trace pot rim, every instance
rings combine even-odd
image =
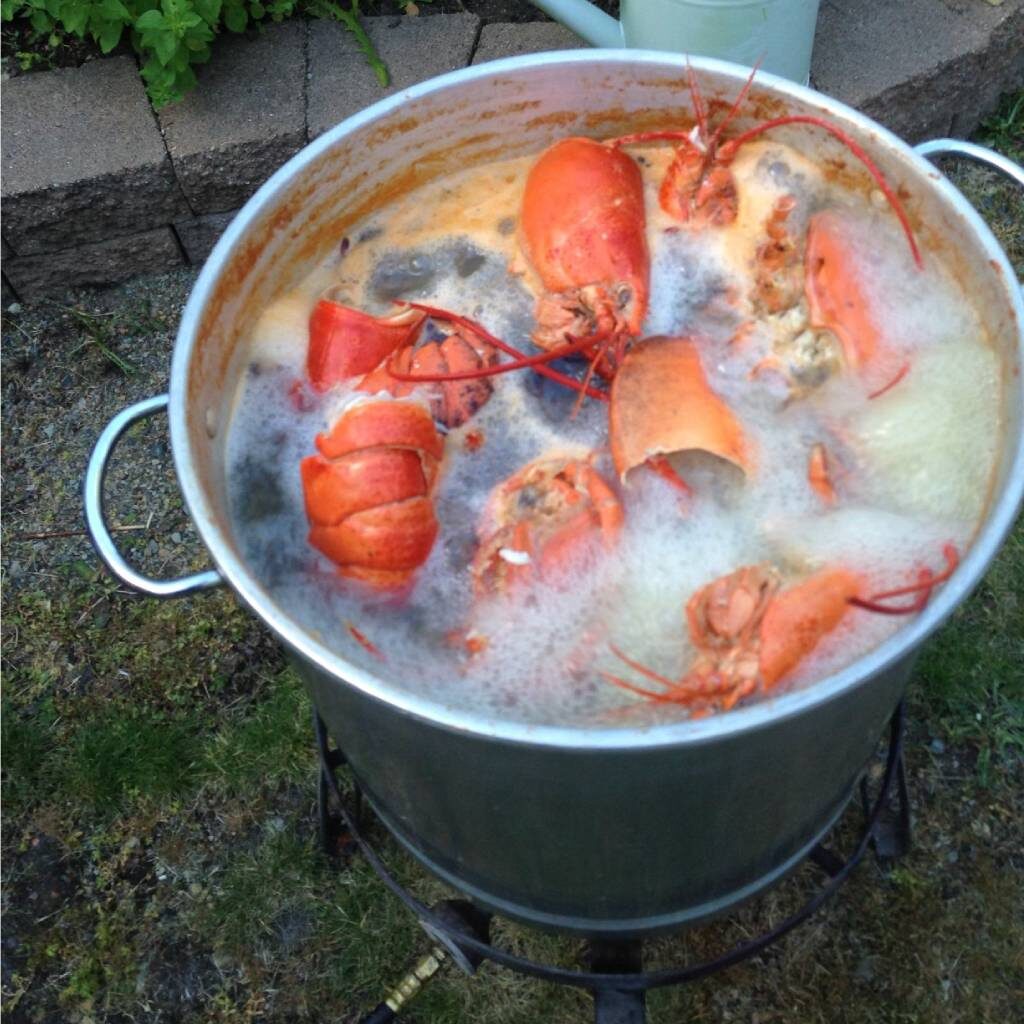
[[[557,747],[569,750],[633,750],[679,745],[697,745],[733,738],[802,714],[843,696],[868,678],[892,668],[936,630],[976,585],[1008,535],[1024,495],[1024,444],[1019,445],[1004,487],[959,568],[917,619],[848,666],[807,687],[709,718],[645,726],[572,727],[508,721],[453,707],[396,687],[384,678],[351,663],[314,639],[301,625],[285,615],[227,541],[193,467],[186,413],[189,367],[203,311],[227,259],[242,240],[249,226],[310,163],[348,134],[399,110],[406,102],[473,81],[558,64],[642,65],[684,71],[687,65],[734,78],[742,86],[751,69],[716,59],[684,56],[655,51],[585,49],[518,56],[460,69],[402,90],[349,117],[298,152],[253,195],[224,232],[201,271],[182,316],[172,359],[169,414],[172,452],[183,495],[201,537],[218,570],[241,600],[293,650],[343,685],[348,684],[399,711],[439,727],[493,741]],[[1017,279],[1002,249],[972,205],[928,161],[887,129],[839,101],[770,73],[758,72],[756,81],[788,96],[819,107],[824,115],[851,122],[874,137],[879,146],[892,148],[929,188],[936,189],[963,215],[1007,284]],[[1018,329],[1018,352],[1024,356],[1024,300],[1020,289],[1006,288]],[[1017,374],[1018,399],[1024,409],[1024,376]]]

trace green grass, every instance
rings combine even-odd
[[[996,149],[1017,162],[1024,163],[1024,89],[1002,95],[997,111],[983,122],[976,136],[979,142]]]
[[[35,803],[60,801],[76,808],[75,813],[87,818],[93,813],[108,815],[134,804],[184,799],[205,784],[226,795],[238,796],[256,787],[297,779],[308,773],[311,745],[310,704],[296,676],[287,670],[274,679],[261,699],[223,715],[208,718],[200,711],[164,710],[136,704],[125,696],[96,704],[92,712],[81,709],[73,722],[60,723],[52,710],[28,715],[8,702],[3,713],[4,776],[2,797],[20,811]]]
[[[1018,760],[1024,753],[1024,520],[1018,521],[996,561],[970,600],[964,603],[925,648],[915,671],[915,694],[924,705],[925,713],[951,742],[969,742],[977,751],[977,767],[983,781],[988,782],[993,766]]]
[[[211,738],[204,751],[202,769],[205,778],[227,794],[242,794],[272,780],[298,780],[308,773],[312,718],[309,700],[293,673],[285,672],[272,682],[264,699],[242,710]]]
[[[196,783],[200,743],[196,734],[197,722],[194,716],[173,717],[157,712],[115,705],[84,723],[70,738],[66,755],[56,754],[51,764],[52,771],[62,775],[61,784],[97,812],[106,813],[122,808],[128,801],[159,800],[178,795]]]
[[[317,880],[323,869],[312,841],[301,837],[282,823],[262,835],[256,847],[233,858],[212,886],[208,897],[196,912],[197,925],[216,947],[239,959],[244,959],[256,953],[264,960],[273,957],[273,946],[282,944],[282,932],[288,930],[285,923],[290,917],[292,936],[284,935],[283,942],[293,949],[313,935],[313,922],[318,911]]]
[[[52,747],[52,712],[22,713],[5,701],[0,712],[2,763],[2,782],[3,804],[9,814],[20,814],[39,797],[47,757]]]

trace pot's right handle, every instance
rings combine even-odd
[[[121,434],[134,422],[168,408],[169,396],[165,394],[144,400],[126,408],[115,416],[100,435],[91,454],[84,481],[84,501],[86,525],[97,552],[110,571],[124,583],[136,590],[152,596],[163,597],[180,596],[221,583],[222,579],[218,571],[210,570],[173,580],[157,580],[144,576],[133,568],[120,553],[108,528],[103,511],[103,486],[109,458]]]
[[[935,139],[920,144],[914,147],[915,152],[922,156],[929,158],[942,155],[956,155],[984,164],[1000,172],[1024,188],[1024,168],[1002,155],[990,149],[967,141],[955,139]]]

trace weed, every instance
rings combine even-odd
[[[346,8],[333,0],[306,0],[306,9],[312,16],[337,21],[345,26],[353,35],[361,51],[374,72],[381,86],[386,86],[389,82],[389,74],[386,66],[380,58],[360,21],[360,0],[351,0],[350,7]]]
[[[979,141],[998,150],[1017,162],[1024,162],[1024,88],[1015,92],[1004,94],[995,113],[983,122],[978,132]]]
[[[19,66],[22,71],[29,71],[35,69],[48,69],[50,62],[45,54],[32,51],[19,51],[14,54]]]
[[[92,1006],[96,1001],[111,1002],[128,995],[137,966],[137,916],[130,902],[126,901],[111,907],[100,905],[91,908],[93,919],[89,924],[92,940],[88,945],[69,952],[70,977],[59,996],[60,1001],[66,1005]]]
[[[84,311],[78,308],[71,308],[69,311],[74,319],[82,328],[87,338],[70,352],[71,357],[89,346],[94,346],[106,359],[128,377],[136,372],[134,366],[111,347],[111,329],[105,318]]]

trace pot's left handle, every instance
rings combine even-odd
[[[90,458],[84,481],[84,501],[86,525],[97,552],[110,571],[124,583],[136,590],[152,596],[163,597],[180,596],[220,584],[223,580],[217,571],[210,570],[173,580],[155,580],[138,573],[121,555],[108,528],[103,512],[103,486],[109,458],[120,436],[133,422],[167,409],[170,397],[165,394],[141,401],[123,410],[113,418],[98,438]]]

